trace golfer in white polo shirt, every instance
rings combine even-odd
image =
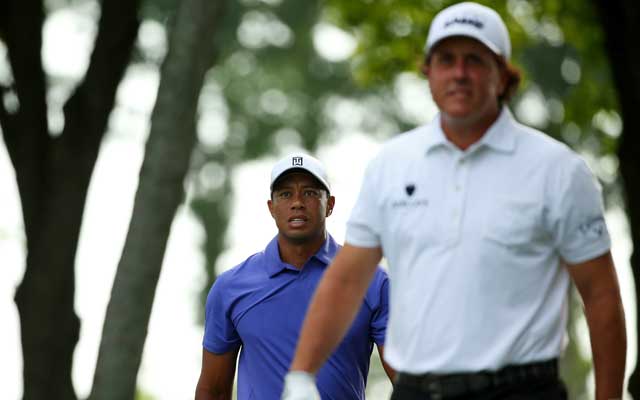
[[[382,255],[388,259],[391,285],[391,308],[385,348],[385,360],[398,372],[392,399],[566,399],[566,392],[557,375],[557,359],[563,350],[567,317],[569,282],[574,281],[583,299],[593,351],[597,400],[621,398],[622,394],[626,348],[623,311],[604,218],[600,188],[584,161],[566,146],[540,132],[517,123],[505,104],[518,85],[520,74],[510,63],[510,39],[505,25],[495,10],[473,3],[459,3],[440,12],[432,22],[426,44],[423,70],[440,113],[428,124],[391,139],[367,168],[359,197],[348,224],[345,247],[340,251],[320,284],[309,309],[282,398],[286,400],[319,400],[313,377],[347,329]]]

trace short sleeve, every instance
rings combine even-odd
[[[551,199],[549,210],[550,231],[559,254],[565,261],[571,264],[585,262],[603,254],[610,249],[611,244],[604,217],[604,210],[600,185],[584,161],[575,155],[558,167],[560,172],[556,175],[556,181],[548,195]]]
[[[241,342],[240,338],[230,317],[229,303],[224,301],[230,296],[225,296],[225,285],[221,275],[213,285],[207,297],[205,312],[205,329],[203,341],[203,346],[207,351],[218,354],[225,353],[240,346]]]
[[[379,179],[377,175],[377,169],[374,159],[368,166],[366,170],[357,200],[347,223],[347,227],[345,237],[345,242],[354,246],[370,248],[381,246],[381,225],[382,217],[380,209],[378,205],[378,194],[380,190],[377,183]]]
[[[379,269],[372,288],[377,298],[373,311],[370,328],[372,340],[378,345],[384,345],[385,341],[389,310],[389,280],[386,273]]]

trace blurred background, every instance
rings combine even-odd
[[[0,10],[0,399],[134,398],[139,399],[192,399],[200,368],[204,297],[217,275],[264,248],[276,231],[266,206],[271,165],[290,150],[307,149],[327,164],[337,203],[327,227],[338,241],[343,241],[345,223],[357,195],[364,168],[385,139],[431,120],[437,111],[419,69],[428,26],[435,12],[454,2],[441,0],[102,0],[2,0]],[[510,106],[519,120],[562,140],[584,156],[603,186],[615,258],[627,316],[629,347],[627,370],[630,391],[640,398],[636,374],[637,324],[633,244],[640,231],[639,144],[634,130],[640,123],[633,107],[640,102],[640,62],[631,39],[640,35],[640,5],[620,0],[498,0],[481,2],[497,9],[509,25],[514,49],[513,62],[524,71],[524,82]],[[580,303],[572,293],[571,325],[562,366],[573,399],[592,399],[592,376],[588,334]],[[373,359],[367,393],[369,399],[387,399],[391,389],[378,360]],[[131,388],[128,398],[110,394],[108,386]]]

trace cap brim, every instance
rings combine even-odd
[[[273,191],[275,186],[277,186],[280,181],[288,175],[294,173],[302,173],[313,176],[317,182],[330,194],[330,190],[327,183],[320,177],[309,170],[299,167],[292,167],[281,172],[274,180],[270,186],[270,190]]]
[[[435,39],[433,43],[427,46],[425,50],[425,55],[430,55],[431,51],[439,44],[444,40],[449,38],[456,37],[465,37],[473,39],[481,43],[491,51],[495,54],[499,56],[504,56],[498,48],[491,42],[479,36],[473,32],[461,29],[461,30],[452,31],[441,37]]]

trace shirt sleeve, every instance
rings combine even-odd
[[[372,340],[378,345],[384,345],[385,341],[389,310],[389,280],[387,274],[380,270],[378,274],[380,278],[376,277],[377,283],[376,281],[375,289],[378,300],[376,303],[371,320],[371,325],[370,327]]]
[[[230,297],[225,294],[225,286],[223,276],[220,276],[213,285],[207,297],[205,312],[205,328],[203,342],[203,347],[208,351],[217,354],[222,354],[241,346],[241,340],[232,321],[229,306],[230,302],[224,301]]]
[[[604,210],[600,185],[584,161],[579,157],[574,155],[565,163],[557,167],[559,172],[556,177],[556,182],[549,195],[552,199],[549,211],[550,229],[555,245],[563,259],[570,264],[575,264],[587,261],[603,254],[610,249],[611,242],[604,218]]]
[[[378,202],[377,195],[380,190],[377,184],[378,179],[376,164],[374,159],[368,166],[366,170],[357,200],[347,223],[347,227],[345,237],[345,242],[351,245],[361,247],[372,248],[381,246],[381,222],[383,218]]]

